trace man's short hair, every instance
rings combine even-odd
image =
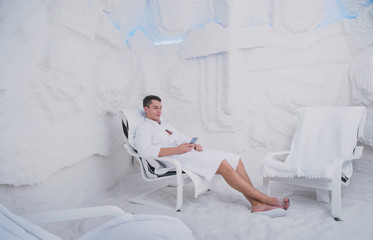
[[[143,100],[143,107],[149,107],[152,102],[152,100],[155,100],[161,102],[161,98],[155,95],[150,95],[146,96]]]

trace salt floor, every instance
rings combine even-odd
[[[151,195],[150,200],[159,203],[164,203],[164,208],[129,203],[128,199],[153,188],[159,184],[154,182],[146,183],[138,172],[132,173],[124,177],[112,188],[93,197],[85,202],[84,206],[109,205],[116,205],[128,212],[140,214],[156,214],[172,216],[181,219],[192,231],[195,239],[254,239],[258,240],[265,239],[302,239],[306,240],[325,239],[353,239],[368,240],[373,239],[373,206],[370,202],[373,197],[373,178],[371,171],[373,167],[372,150],[366,149],[363,159],[356,161],[355,170],[349,186],[342,189],[342,209],[345,219],[338,222],[331,217],[330,210],[330,204],[316,201],[316,196],[313,190],[275,184],[273,186],[273,195],[280,197],[290,196],[292,204],[285,217],[274,218],[250,213],[250,206],[244,197],[239,193],[232,189],[218,176],[212,190],[194,199],[193,185],[186,186],[184,192],[184,201],[182,212],[176,212],[172,209],[175,203],[175,189],[168,189]],[[68,222],[62,228],[60,224],[51,224],[44,227],[65,239],[75,239],[83,233],[106,219],[89,219],[91,220]]]

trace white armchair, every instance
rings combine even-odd
[[[318,200],[328,201],[329,195],[331,191],[332,202],[331,200],[332,214],[335,220],[342,220],[341,201],[341,185],[348,185],[353,171],[351,160],[358,159],[362,156],[363,146],[357,146],[357,139],[363,136],[366,116],[366,111],[365,107],[310,107],[300,110],[300,121],[291,145],[291,150],[287,151],[267,154],[262,162],[263,183],[268,195],[270,192],[270,182],[274,181],[308,187],[315,188]]]

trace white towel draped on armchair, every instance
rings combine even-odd
[[[301,109],[301,116],[299,124],[291,145],[291,149],[290,153],[283,162],[275,160],[268,156],[263,160],[262,171],[264,177],[300,177],[323,178],[331,178],[333,174],[334,164],[337,159],[350,159],[354,151],[358,137],[362,137],[366,116],[366,112],[365,107],[309,107]],[[343,165],[342,171],[345,176],[350,177],[352,173],[352,168],[351,161],[346,161]]]

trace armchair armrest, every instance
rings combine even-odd
[[[360,159],[362,155],[363,151],[363,146],[356,146],[354,151],[352,155],[350,160],[353,160]]]
[[[341,159],[337,159],[336,162],[342,162],[343,165],[343,162],[348,161],[360,159],[362,155],[363,151],[363,146],[356,146],[353,153],[349,156],[345,158]]]
[[[289,153],[292,151],[280,151],[278,152],[273,152],[266,154],[264,160],[266,159],[270,159],[279,161],[283,161],[284,159],[275,158],[278,156],[291,154]]]
[[[70,209],[54,211],[35,213],[25,214],[21,216],[35,223],[46,223],[59,221],[63,221],[77,219],[96,217],[105,216],[119,216],[126,213],[120,208],[115,206],[99,206],[95,207],[81,208],[74,209]]]

